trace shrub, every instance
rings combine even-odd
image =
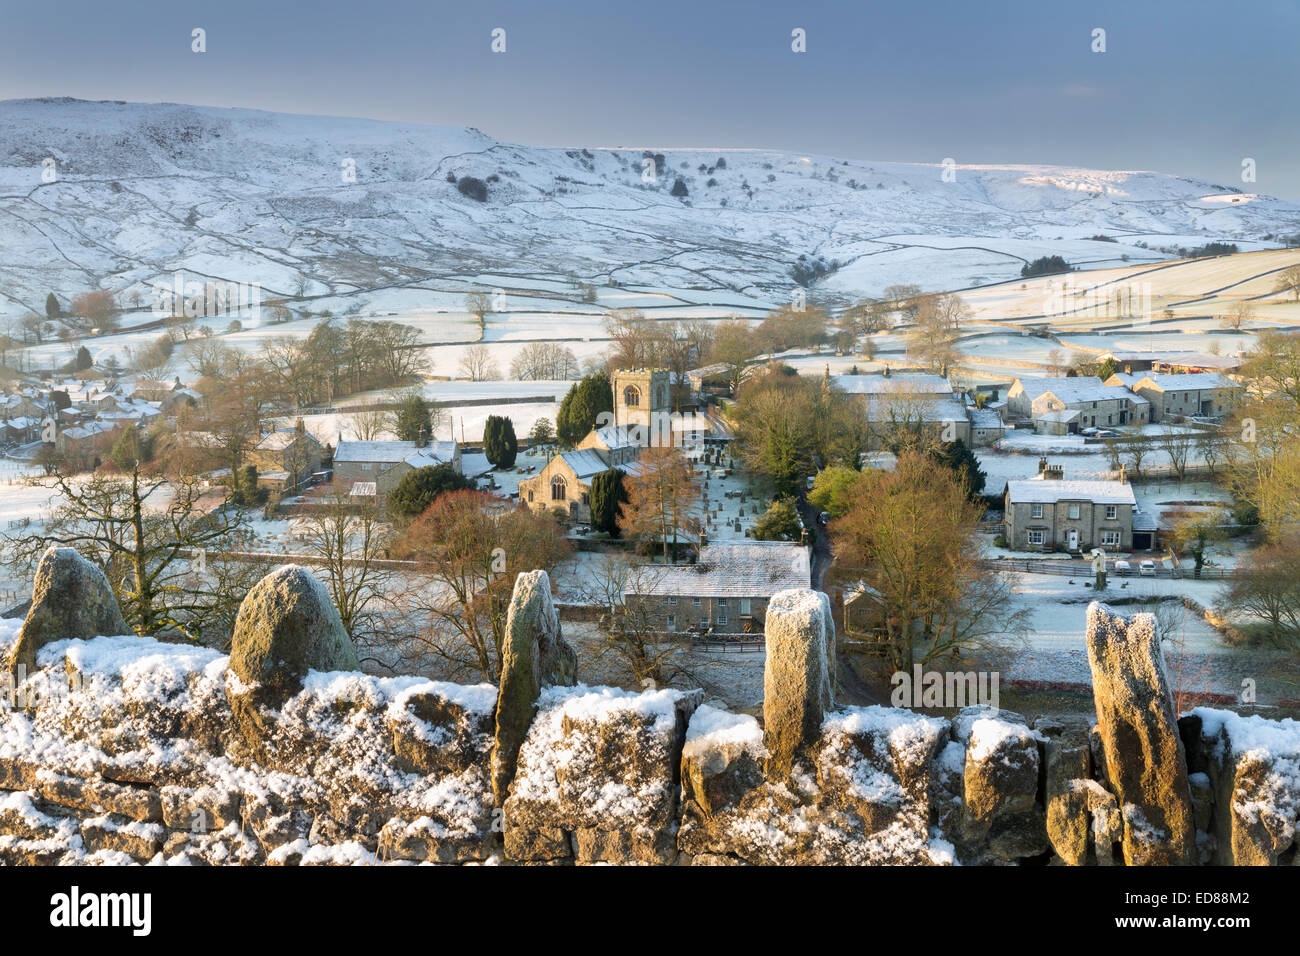
[[[474,488],[473,482],[461,475],[449,463],[415,469],[405,474],[387,497],[387,509],[393,517],[400,520],[412,519],[422,513],[443,492]]]
[[[474,177],[466,176],[460,178],[457,183],[458,190],[462,195],[480,202],[485,202],[488,197],[488,187],[484,181]]]

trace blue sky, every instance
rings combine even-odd
[[[1294,71],[1300,39],[1300,0],[1067,2],[800,2],[549,2],[326,0],[312,3],[61,0],[56,5],[1,0],[0,98],[47,96],[178,102],[474,126],[502,140],[541,145],[761,146],[872,160],[1047,163],[1172,172],[1300,200],[1300,139]],[[807,53],[792,53],[790,33],[796,26],[807,31]],[[207,53],[190,52],[190,30],[207,30]],[[490,32],[506,29],[506,53],[491,53]],[[1092,29],[1106,29],[1107,52],[1090,51]],[[1244,157],[1257,160],[1257,182],[1240,181]]]

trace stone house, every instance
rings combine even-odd
[[[1012,550],[1086,552],[1094,548],[1116,551],[1133,551],[1133,519],[1137,505],[1132,486],[1125,482],[1098,480],[1069,480],[1041,476],[1030,479],[1009,481],[1004,492],[1004,525],[1007,544]]]
[[[1088,427],[1114,427],[1132,424],[1146,424],[1149,420],[1149,405],[1146,399],[1133,393],[1121,383],[1109,384],[1094,376],[1049,378],[1017,378],[1007,393],[1007,416],[1018,419],[1045,420],[1043,430],[1050,434],[1060,434]],[[1049,416],[1049,412],[1078,411],[1078,418],[1062,423],[1061,416]]]
[[[300,418],[293,428],[275,430],[262,437],[247,453],[246,460],[261,472],[283,472],[285,476],[284,485],[289,488],[297,487],[322,468],[323,450],[321,443],[306,430]]]
[[[685,565],[648,565],[639,567],[624,587],[624,602],[639,602],[651,621],[667,632],[711,630],[715,635],[762,634],[769,598],[779,590],[810,587],[810,551],[802,545],[786,542],[745,541],[716,543],[701,547],[696,563]]]
[[[457,473],[461,473],[461,449],[455,441],[352,441],[339,438],[333,458],[334,480],[340,487],[350,490],[355,482],[374,482],[376,498],[381,502],[406,473],[422,467],[450,464]]]
[[[1162,422],[1187,417],[1223,417],[1241,402],[1242,386],[1224,375],[1212,372],[1192,373],[1152,373],[1117,373],[1107,381],[1125,385],[1150,403],[1151,421]]]

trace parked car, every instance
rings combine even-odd
[[[824,511],[819,514],[819,522],[824,525],[828,523],[830,519],[829,512]]]
[[[1113,569],[1117,575],[1128,575],[1132,573],[1132,568],[1129,561],[1120,559],[1114,562]]]
[[[1152,560],[1145,560],[1141,562],[1139,572],[1140,576],[1156,576],[1156,572],[1157,564]]]

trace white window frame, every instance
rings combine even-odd
[[[1101,543],[1103,547],[1107,547],[1118,548],[1121,543],[1121,532],[1116,530],[1101,531]]]
[[[1117,520],[1117,505],[1106,505],[1106,520]]]
[[[1031,504],[1031,511],[1030,516],[1035,519],[1039,519],[1043,518],[1043,506],[1040,502],[1036,504]]]
[[[1045,533],[1042,529],[1031,529],[1027,531],[1027,543],[1030,545],[1044,545]]]
[[[1069,520],[1079,520],[1081,517],[1081,507],[1078,503],[1068,505],[1068,509],[1067,512]]]

